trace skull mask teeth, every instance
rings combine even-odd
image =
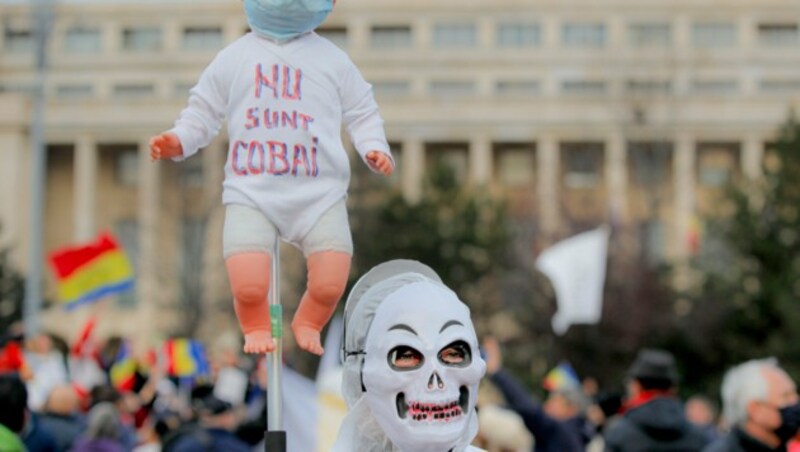
[[[469,391],[466,386],[459,387],[459,396],[458,400],[454,400],[441,402],[406,401],[405,393],[399,393],[396,398],[396,404],[398,416],[402,419],[410,418],[416,421],[429,422],[449,422],[463,416],[465,412],[468,412]]]

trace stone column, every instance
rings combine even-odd
[[[425,160],[425,154],[424,145],[421,140],[415,138],[407,140],[403,143],[401,167],[401,181],[402,191],[406,200],[412,203],[416,203],[421,199],[422,193],[422,184],[424,172]]]
[[[28,188],[30,184],[30,147],[23,128],[0,132],[0,149],[3,149],[3,163],[0,167],[0,249],[11,248],[14,255],[20,257],[27,256],[29,237],[25,232],[28,221],[30,204],[28,200],[30,195]]]
[[[149,145],[146,140],[139,144],[138,216],[138,230],[139,256],[136,292],[137,304],[137,312],[139,316],[138,326],[148,331],[140,331],[144,336],[154,333],[159,326],[155,316],[159,297],[159,276],[160,272],[159,257],[159,236],[158,232],[160,196],[160,163],[151,161],[149,153]]]
[[[493,162],[492,155],[492,145],[490,139],[484,136],[477,136],[471,140],[469,152],[469,162],[470,182],[478,187],[487,185],[491,180]]]
[[[75,242],[84,242],[89,240],[96,234],[96,200],[98,161],[98,152],[96,144],[91,136],[81,135],[77,139],[75,145],[74,176],[74,200],[73,204],[74,238]]]
[[[606,173],[606,184],[611,212],[610,213],[612,222],[624,222],[627,218],[627,169],[626,143],[625,138],[621,132],[617,132],[607,138],[606,143],[605,161]]]
[[[742,160],[742,169],[744,174],[748,179],[753,180],[760,178],[762,175],[762,164],[764,156],[764,147],[763,142],[758,134],[750,134],[743,141],[743,146],[741,158]]]
[[[696,161],[696,144],[693,138],[686,134],[680,134],[676,139],[674,165],[674,185],[675,189],[674,220],[673,257],[680,261],[684,260],[689,256],[690,251],[687,240],[691,225],[692,217],[694,213],[694,201]]]
[[[560,201],[559,197],[560,165],[560,154],[557,140],[553,136],[543,135],[538,139],[537,148],[537,188],[540,210],[540,225],[542,236],[548,240],[556,234],[560,226]]]

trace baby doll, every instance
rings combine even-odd
[[[263,353],[274,351],[275,344],[271,336],[268,297],[273,246],[279,238],[301,248],[307,262],[307,286],[291,325],[299,347],[321,356],[320,331],[329,320],[346,286],[353,249],[345,203],[350,174],[349,160],[341,139],[341,126],[343,122],[358,153],[373,171],[389,176],[395,168],[371,88],[343,50],[313,32],[333,9],[333,0],[244,0],[244,8],[251,31],[222,50],[203,72],[174,128],[150,139],[151,158],[183,160],[211,142],[227,118],[229,145],[223,185],[223,202],[226,207],[223,240],[224,257],[234,299],[235,311],[245,337],[244,352]]]

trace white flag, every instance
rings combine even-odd
[[[602,297],[605,280],[607,253],[610,230],[606,225],[596,229],[579,234],[564,240],[543,251],[536,261],[536,268],[549,278],[554,289],[557,301],[557,311],[552,320],[553,330],[559,335],[563,335],[571,324],[591,324],[600,322],[602,307]]]

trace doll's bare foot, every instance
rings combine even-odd
[[[297,326],[293,325],[292,329],[298,346],[302,349],[319,356],[323,354],[324,350],[321,344],[320,335],[320,331],[319,331],[307,326]]]
[[[262,354],[271,352],[275,350],[276,346],[269,330],[256,330],[244,335],[245,337],[244,352],[254,354]]]

